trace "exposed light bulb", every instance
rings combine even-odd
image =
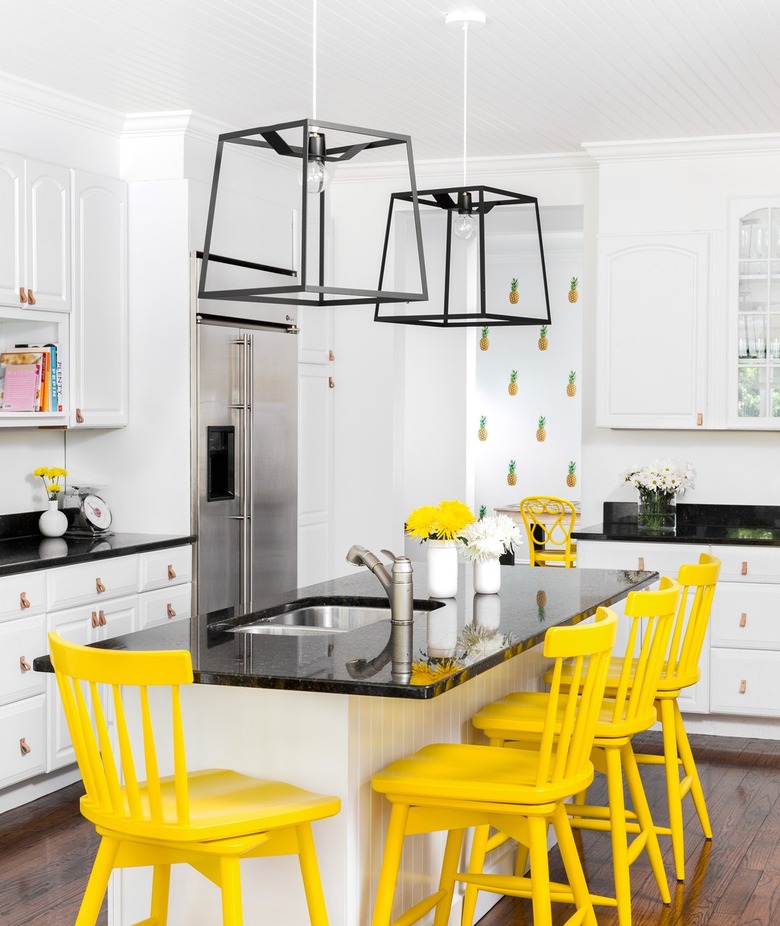
[[[323,192],[329,180],[329,174],[325,162],[326,150],[324,134],[319,133],[310,135],[308,142],[308,158],[306,184],[307,193],[315,195]],[[299,182],[302,183],[302,172],[299,172]]]
[[[460,213],[453,219],[452,227],[454,236],[462,240],[468,240],[473,236],[476,225],[473,215],[465,213]]]

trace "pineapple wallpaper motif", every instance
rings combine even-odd
[[[528,494],[560,495],[579,502],[578,461],[581,456],[581,394],[589,385],[580,381],[583,315],[589,306],[581,301],[582,253],[565,241],[558,257],[554,243],[544,240],[552,323],[535,326],[505,326],[477,329],[475,348],[477,353],[475,403],[479,427],[471,438],[478,450],[475,457],[475,505],[493,515],[495,508],[517,503]],[[521,261],[508,262],[490,272],[496,274],[500,301],[503,278],[503,299],[515,304],[532,305],[539,294],[529,292]]]

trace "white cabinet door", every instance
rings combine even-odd
[[[24,209],[24,159],[17,155],[0,152],[0,303],[15,306],[20,305],[20,289],[24,289],[26,298],[24,263],[25,248],[23,223]]]
[[[71,260],[70,195],[70,171],[65,168],[28,160],[25,165],[26,273],[27,302],[29,310],[71,311]]]
[[[75,300],[72,323],[72,410],[70,423],[72,427],[119,427],[128,424],[128,294],[127,271],[127,187],[125,183],[81,172],[74,172]]]
[[[0,707],[0,788],[1,788],[44,772],[46,764],[45,707],[43,694]]]
[[[709,236],[705,233],[670,233],[638,236],[605,236],[599,239],[599,305],[597,323],[597,396],[596,423],[598,427],[623,428],[672,428],[691,429],[710,426],[707,411],[707,322],[709,266]]]
[[[45,692],[45,675],[32,670],[33,659],[46,651],[45,614],[38,614],[30,617],[25,617],[14,620],[0,622],[0,705]]]

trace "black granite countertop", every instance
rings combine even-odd
[[[581,528],[573,532],[572,536],[578,540],[683,543],[696,543],[730,545],[780,546],[780,507],[770,506],[677,504],[676,530],[672,533],[652,534],[638,530],[636,514],[637,506],[633,503],[605,502],[604,507],[604,520],[602,524]]]
[[[271,634],[234,634],[229,628],[266,615],[279,605],[304,598],[321,603],[331,598],[350,599],[351,603],[386,604],[386,599],[377,579],[366,570],[259,602],[242,611],[227,609],[113,638],[94,645],[111,649],[153,650],[190,649],[197,683],[423,699],[433,698],[541,642],[548,627],[575,623],[594,613],[597,607],[623,599],[630,590],[643,587],[658,579],[655,572],[502,566],[501,591],[495,595],[474,594],[470,568],[460,565],[459,594],[452,600],[422,599],[426,586],[425,565],[414,563],[415,602],[424,607],[441,606],[414,618],[412,652],[414,661],[428,660],[435,666],[448,657],[459,657],[452,674],[420,684],[419,673],[413,673],[413,683],[394,682],[387,650],[391,627],[389,619],[350,631]],[[466,653],[455,643],[467,624],[481,628],[482,644]],[[37,671],[52,671],[48,656],[34,660]]]
[[[0,576],[75,564],[100,559],[126,555],[194,543],[195,535],[169,535],[109,532],[102,534],[73,536],[70,532],[59,538],[45,538],[37,532],[37,522],[40,512],[0,516]]]

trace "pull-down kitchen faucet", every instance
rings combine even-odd
[[[387,550],[380,551],[392,561],[392,568],[390,572],[376,555],[359,545],[352,545],[346,558],[349,563],[356,566],[366,566],[378,579],[386,592],[391,608],[391,638],[389,642],[392,662],[391,670],[394,681],[409,682],[411,675],[413,608],[413,571],[411,562],[408,557],[395,555]]]

